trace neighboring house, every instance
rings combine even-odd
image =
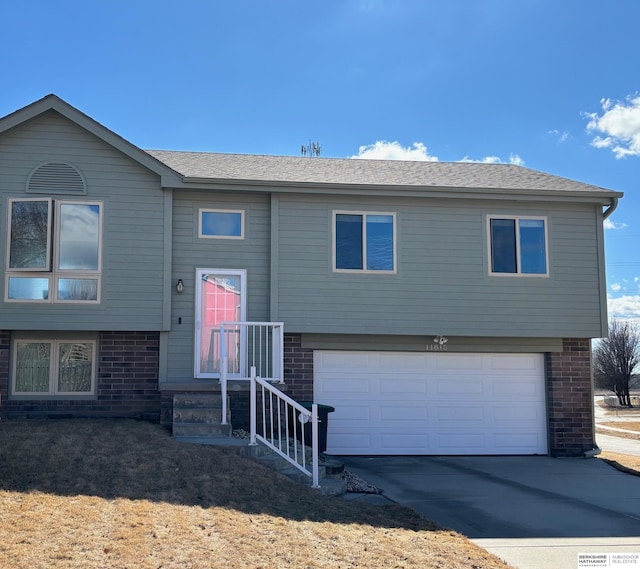
[[[330,404],[337,410],[330,415],[328,451],[339,454],[546,454],[575,457],[595,447],[589,340],[607,334],[603,220],[616,206],[620,193],[512,165],[350,160],[141,150],[52,94],[0,119],[0,287],[0,412],[4,418],[59,416],[107,416],[140,417],[171,424],[175,393],[216,390],[220,366],[218,324],[224,320],[284,322],[285,388],[292,398]],[[233,423],[245,423],[246,390],[239,381],[230,392]]]

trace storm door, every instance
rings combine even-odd
[[[223,353],[220,326],[222,322],[242,322],[246,320],[246,270],[197,269],[196,284],[195,376],[202,378],[219,378]],[[225,326],[224,334],[228,357],[228,377],[246,377],[246,360],[244,347],[246,341],[244,329],[239,326]]]

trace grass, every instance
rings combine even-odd
[[[624,472],[635,475],[640,476],[640,457],[611,452],[607,451],[603,451],[597,458],[604,460],[612,466]],[[630,431],[634,431],[634,433],[627,433],[596,428],[597,432],[607,435],[636,440],[640,440],[640,421],[624,420],[626,421],[604,421],[598,424],[598,425],[624,429]],[[624,416],[631,417],[638,416],[640,409],[636,408],[610,408],[602,404],[599,405],[607,410],[607,415]]]
[[[0,423],[0,566],[15,569],[103,569],[146,569],[253,568],[344,568],[503,569],[509,566],[460,535],[421,518],[414,510],[398,506],[376,506],[321,496],[317,491],[296,485],[284,477],[234,454],[232,450],[179,443],[158,425],[126,420],[53,420]]]

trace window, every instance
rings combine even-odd
[[[238,210],[221,210],[199,209],[199,238],[238,239],[244,239],[244,211]]]
[[[57,201],[49,199],[9,200],[9,229],[6,297],[7,301],[60,302],[99,302],[101,274],[101,253],[102,207],[100,203]]]
[[[522,217],[497,217],[489,216],[490,262],[490,274],[497,275],[513,275],[548,276],[548,262],[546,228],[546,218]]]
[[[383,272],[395,272],[395,213],[370,213],[334,212],[334,269],[338,271]]]
[[[14,341],[13,352],[13,370],[12,391],[13,395],[34,396],[42,395],[55,396],[82,396],[93,395],[95,391],[95,376],[96,344],[95,340],[79,339],[20,339]]]

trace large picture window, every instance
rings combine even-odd
[[[13,372],[12,395],[37,396],[70,396],[93,395],[95,390],[96,341],[81,339],[21,339],[15,341],[13,347]]]
[[[91,202],[56,201],[49,199],[35,199],[19,200],[9,200],[9,231],[6,279],[6,301],[57,302],[100,302],[101,263],[102,204]]]
[[[339,271],[374,272],[395,272],[396,268],[395,239],[395,213],[334,212],[334,270]]]
[[[490,248],[490,275],[515,275],[548,276],[548,262],[546,218],[527,217],[489,216],[488,221]]]

